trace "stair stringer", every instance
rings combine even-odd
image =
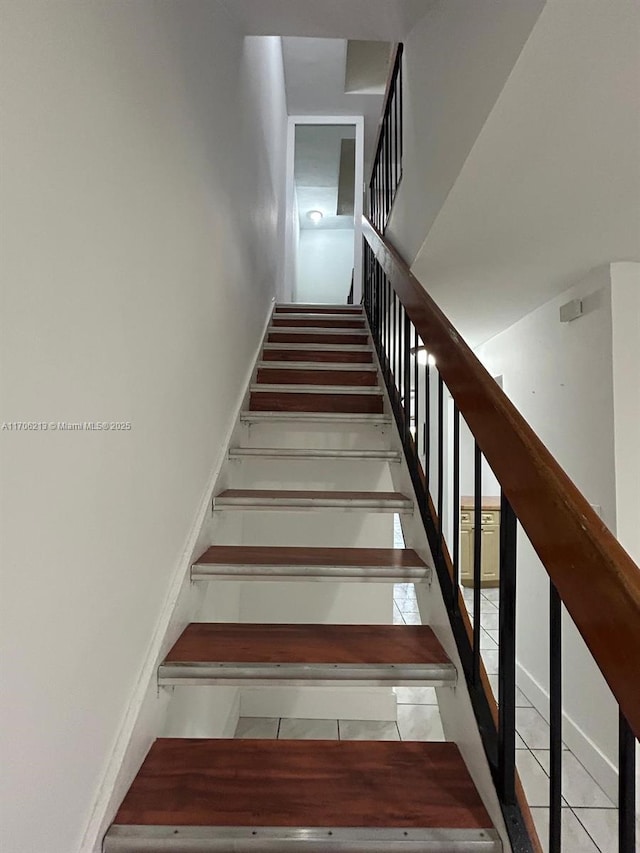
[[[393,488],[412,498],[416,508],[413,514],[400,517],[406,547],[414,549],[432,569],[430,582],[415,584],[416,596],[422,623],[431,627],[458,672],[458,677],[455,687],[435,687],[445,738],[457,744],[475,785],[501,839],[505,853],[512,850],[497,794],[478,727],[463,671],[462,665],[437,576],[434,561],[417,505],[416,497],[398,431],[394,424],[391,446],[402,453],[401,462],[391,468]],[[385,406],[391,411],[388,395],[385,388]]]
[[[205,584],[205,589],[190,579],[191,565],[230,520],[215,518],[211,511],[213,495],[229,486],[229,470],[228,447],[234,444],[242,427],[240,417],[247,404],[250,384],[255,375],[257,362],[264,345],[275,304],[272,298],[265,320],[262,334],[235,409],[222,447],[212,448],[213,465],[206,486],[177,564],[157,623],[103,774],[80,845],[80,853],[101,853],[103,838],[120,804],[154,740],[166,734],[174,688],[157,687],[157,667],[187,625],[200,618],[235,618],[238,610],[237,593],[232,583]],[[207,714],[217,721],[218,737],[232,737],[237,725],[239,710],[238,688],[230,688],[228,693],[209,694],[216,707],[207,708]],[[173,726],[180,725],[180,717],[187,721],[186,714],[174,714]],[[186,691],[199,690],[203,688],[180,688]],[[216,616],[202,616],[212,610]],[[185,691],[182,701],[188,699]]]

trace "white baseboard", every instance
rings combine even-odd
[[[247,392],[257,360],[260,355],[276,301],[271,300],[262,334],[237,399],[237,403],[218,457],[214,461],[207,483],[175,571],[141,669],[104,772],[79,849],[79,853],[101,853],[103,837],[116,811],[154,740],[162,731],[169,693],[157,688],[157,667],[167,648],[167,638],[177,636],[189,620],[190,567],[196,557],[198,542],[208,521],[212,499],[225,462],[232,436],[237,427]],[[225,723],[225,730],[235,731],[237,716],[231,708]]]
[[[397,710],[396,697],[391,688],[276,687],[277,688],[242,688],[240,695],[240,716],[257,717],[278,717],[312,719],[376,720],[393,721],[397,720]]]
[[[613,802],[617,804],[618,790],[618,774],[617,769],[598,747],[573,720],[570,716],[563,712],[563,739],[565,743]],[[549,694],[539,683],[521,664],[517,663],[517,684],[525,695],[548,723],[549,720]]]

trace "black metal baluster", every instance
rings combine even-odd
[[[404,412],[405,416],[404,425],[404,437],[405,445],[408,449],[409,445],[410,431],[411,405],[411,322],[405,308],[404,315],[404,333],[403,337],[404,341]]]
[[[384,176],[383,153],[382,141],[381,139],[380,152],[380,157],[378,165],[378,170],[379,174],[378,181],[378,229],[382,231],[384,199]]]
[[[439,543],[440,553],[442,553],[444,532],[443,529],[443,515],[444,507],[443,503],[444,491],[444,384],[442,376],[438,370],[438,455],[437,459],[438,471],[437,508],[438,521]]]
[[[515,705],[516,673],[515,640],[516,616],[516,560],[517,520],[509,502],[501,490],[500,539],[499,570],[500,574],[499,630],[498,703],[499,707],[498,760],[499,786],[502,800],[505,804],[512,805],[516,803],[515,786]]]
[[[374,277],[371,278],[369,285],[368,297],[367,301],[368,305],[368,309],[367,313],[369,318],[369,323],[372,335],[373,336],[374,325],[373,310],[374,281]]]
[[[399,92],[399,122],[400,126],[399,130],[400,148],[400,176],[402,176],[403,146],[403,73],[402,60],[403,48],[400,44],[398,55],[398,74],[396,80],[397,91]]]
[[[384,121],[383,124],[380,148],[380,174],[381,186],[380,209],[380,230],[384,233],[384,225],[386,202],[386,174],[385,151],[384,128]]]
[[[549,815],[549,853],[558,853],[561,849],[562,801],[562,649],[561,600],[554,584],[550,582],[549,616],[550,622],[549,640],[550,668],[550,792]]]
[[[392,155],[392,175],[393,183],[392,204],[395,197],[395,191],[398,183],[397,160],[397,137],[396,112],[397,92],[394,85],[392,95],[390,99],[389,107],[390,115],[390,128]]]
[[[388,126],[390,145],[390,163],[391,185],[391,197],[393,201],[394,190],[396,185],[395,153],[394,110],[395,89],[392,89],[388,105],[389,126]]]
[[[381,145],[380,145],[377,153],[376,172],[376,227],[380,230],[381,206],[381,192],[382,188],[381,181]]]
[[[430,383],[430,365],[427,351],[425,350],[426,361],[424,367],[425,389],[425,410],[424,443],[425,467],[424,469],[427,500],[429,495],[430,479],[431,436],[430,435],[431,416]]]
[[[382,368],[385,377],[385,381],[389,384],[389,282],[385,274],[382,280],[384,283],[384,359],[382,363]]]
[[[414,404],[413,409],[414,431],[414,451],[416,456],[416,460],[419,461],[419,337],[417,329],[414,326],[414,393],[413,398]]]
[[[460,523],[460,413],[457,405],[454,401],[453,410],[453,555],[452,559],[453,565],[453,605],[454,611],[458,611],[459,581]]]
[[[384,215],[383,232],[386,228],[390,208],[391,186],[390,155],[389,136],[388,127],[389,129],[388,115],[388,111],[385,117],[384,128],[385,167],[385,206]]]
[[[368,318],[369,315],[369,308],[367,307],[369,304],[369,276],[365,276],[364,283],[364,311]]]
[[[397,339],[397,297],[394,290],[392,294],[393,301],[392,306],[392,323],[391,327],[392,333],[391,347],[392,345],[391,354],[392,363],[391,366],[391,377],[392,385],[395,389],[396,365]]]
[[[382,206],[382,175],[381,146],[380,146],[377,154],[376,177],[376,225],[379,231],[381,230]]]
[[[384,375],[384,368],[386,348],[386,281],[384,276],[381,277],[380,294],[380,316],[379,320],[380,328],[380,352],[379,357],[381,367]]]
[[[377,206],[376,202],[377,184],[377,154],[374,163],[371,180],[371,206],[372,212],[371,221],[377,228]]]
[[[387,386],[390,384],[390,338],[391,326],[390,322],[391,312],[391,296],[390,283],[385,275],[385,283],[386,293],[385,302],[386,318],[385,322],[386,326],[386,342],[385,363],[384,367]]]
[[[473,571],[474,583],[473,606],[473,679],[476,685],[480,685],[480,659],[481,607],[481,557],[482,517],[482,455],[477,442],[475,442],[474,463],[474,530]]]
[[[398,330],[399,338],[399,368],[397,378],[398,398],[400,402],[401,411],[404,405],[403,393],[404,385],[404,326],[405,310],[401,301],[399,301],[399,318],[398,316],[399,326]],[[402,437],[404,438],[404,432]]]
[[[379,310],[380,278],[379,272],[373,279],[373,340],[376,350],[380,355],[380,347],[378,337],[378,318]]]
[[[619,824],[618,829],[619,841],[618,845],[619,853],[635,853],[636,849],[635,794],[635,766],[636,756],[634,735],[624,715],[620,711],[619,716],[619,795],[618,799],[619,815]]]

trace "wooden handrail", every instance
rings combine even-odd
[[[424,343],[436,359],[438,369],[474,437],[502,487],[521,524],[600,669],[636,737],[640,737],[640,570],[464,341],[412,273],[397,251],[364,215],[363,233]]]

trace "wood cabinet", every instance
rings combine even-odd
[[[483,497],[482,502],[481,529],[481,587],[497,587],[499,582],[500,498]],[[460,576],[462,585],[466,587],[473,587],[474,583],[473,574],[473,559],[475,531],[474,526],[474,503],[472,497],[463,497],[461,501],[460,514]]]

